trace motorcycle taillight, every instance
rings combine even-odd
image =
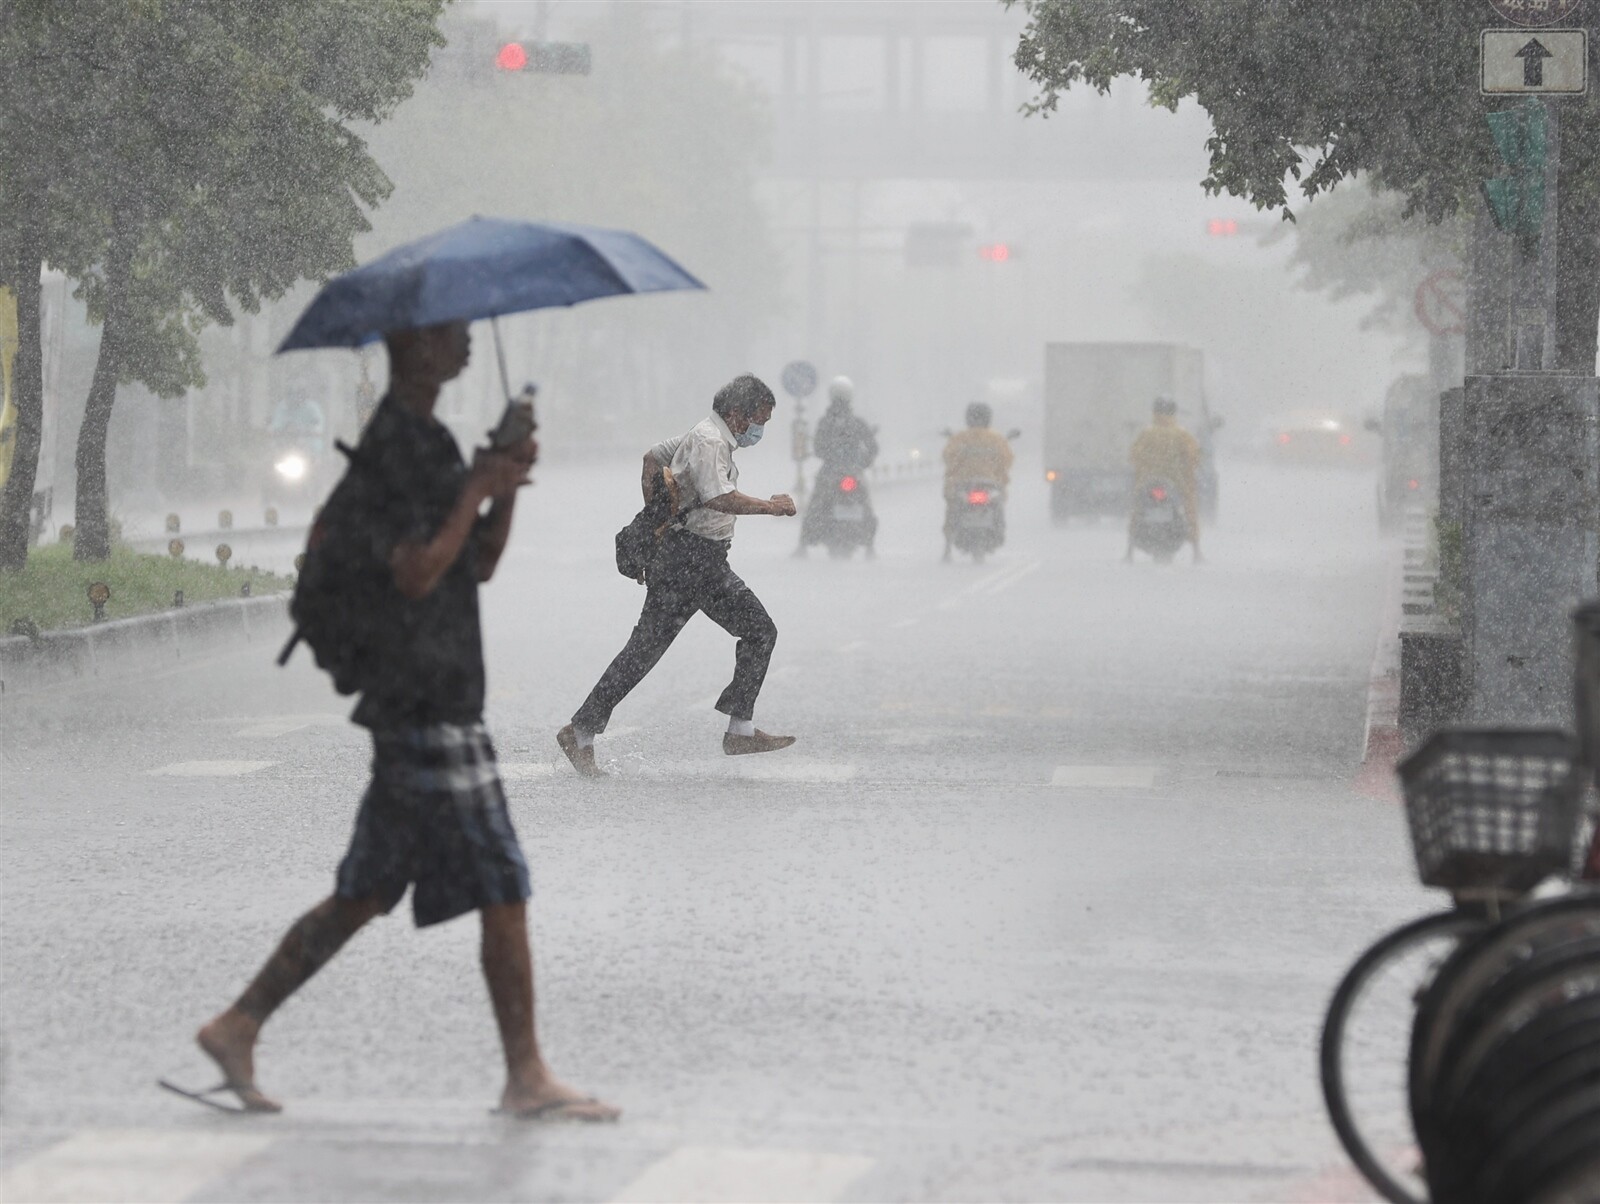
[[[967,498],[968,503],[974,505],[986,505],[989,501],[989,495],[987,491],[981,490],[973,490],[968,493]]]
[[[1167,499],[1167,491],[1163,488],[1159,487],[1155,487],[1150,490],[1150,497],[1157,502],[1161,502]]]
[[[858,487],[858,480],[852,476],[846,476],[841,479],[839,483],[839,487],[842,492],[849,493],[856,491]]]

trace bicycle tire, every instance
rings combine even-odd
[[[1456,947],[1488,926],[1485,918],[1459,909],[1426,916],[1400,927],[1377,941],[1347,971],[1331,998],[1323,1026],[1319,1050],[1321,1083],[1330,1121],[1343,1147],[1361,1174],[1392,1204],[1427,1204],[1427,1197],[1408,1188],[1370,1145],[1352,1111],[1342,1059],[1348,1021],[1363,990],[1384,965],[1411,947],[1438,938],[1455,938]]]
[[[1526,962],[1544,943],[1553,946],[1596,930],[1595,909],[1600,897],[1586,891],[1543,900],[1519,909],[1494,926],[1487,926],[1477,939],[1461,945],[1437,975],[1418,1005],[1409,1056],[1411,1110],[1425,1148],[1429,1144],[1435,1075],[1444,1049],[1464,1010],[1499,980]]]

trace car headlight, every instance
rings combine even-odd
[[[298,482],[306,476],[309,467],[308,462],[304,456],[298,453],[290,453],[275,463],[275,471],[286,480],[292,482]]]

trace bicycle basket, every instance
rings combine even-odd
[[[1478,730],[1448,729],[1438,731],[1398,766],[1420,879],[1424,885],[1454,890],[1473,889],[1526,892],[1551,873],[1568,873],[1573,859],[1580,781],[1574,742],[1569,734],[1553,729]]]
[[[1575,659],[1574,683],[1576,721],[1582,759],[1600,786],[1600,602],[1590,602],[1573,612]]]

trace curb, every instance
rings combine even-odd
[[[8,697],[77,681],[116,677],[158,669],[258,640],[277,639],[287,635],[289,593],[243,599],[231,599],[45,634],[36,639],[23,636],[0,638],[0,696]]]
[[[1362,762],[1352,783],[1355,792],[1370,798],[1399,801],[1399,793],[1394,780],[1394,768],[1407,749],[1400,725],[1400,628],[1402,616],[1400,556],[1394,556],[1386,576],[1387,585],[1378,638],[1370,672],[1363,740]]]

